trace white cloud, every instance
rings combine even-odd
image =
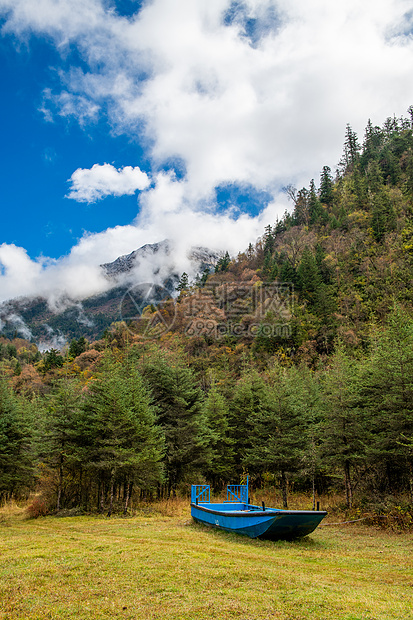
[[[27,290],[34,294],[33,285],[39,277],[42,271],[44,262],[41,258],[39,261],[32,261],[25,250],[12,244],[2,244],[0,247],[0,281],[2,285],[5,284],[5,288],[0,286],[2,299],[23,295],[23,291]]]
[[[22,34],[30,30],[34,33],[40,32],[54,35],[60,46],[67,44],[74,38],[87,37],[89,33],[100,29],[105,19],[105,13],[100,0],[38,0],[34,3],[30,0],[0,0],[0,7],[7,16],[7,22],[3,27],[4,31]]]
[[[62,77],[62,93],[48,95],[55,105],[60,104],[61,114],[78,114],[81,124],[106,110],[115,129],[143,138],[139,133],[145,130],[146,145],[154,166],[161,168],[166,159],[180,158],[186,166],[186,198],[191,201],[204,200],[217,185],[227,182],[249,183],[257,187],[273,190],[290,182],[305,184],[327,164],[334,167],[340,157],[345,127],[348,122],[361,134],[369,117],[379,125],[388,115],[405,113],[413,98],[413,38],[407,34],[411,30],[410,3],[406,0],[284,0],[209,0],[153,0],[131,19],[120,17],[107,2],[96,0],[41,0],[35,4],[30,0],[0,0],[0,8],[9,16],[3,29],[20,34],[29,33],[51,36],[64,55],[75,44],[89,68],[74,67]]]
[[[138,190],[142,190],[147,188],[150,184],[148,176],[138,167],[125,166],[124,168],[118,169],[108,163],[102,165],[96,164],[90,169],[77,169],[72,175],[70,179],[71,187],[68,197],[82,202],[93,202],[109,195],[117,196],[134,194]]]
[[[57,332],[57,334],[49,325],[45,324],[43,326],[47,333],[47,337],[41,340],[36,343],[39,351],[44,352],[52,348],[60,350],[64,348],[67,343],[67,339],[61,333]]]
[[[108,289],[108,283],[97,264],[93,264],[91,256],[88,261],[80,262],[70,255],[58,261],[54,261],[41,257],[35,260],[31,259],[24,248],[18,247],[12,244],[1,244],[0,249],[0,301],[22,296],[41,296],[48,299],[51,307],[55,307],[68,295],[75,299],[80,299]]]
[[[68,298],[75,301],[108,290],[112,285],[105,277],[99,265],[111,261],[144,245],[168,238],[174,248],[173,256],[159,256],[159,260],[149,257],[147,261],[142,261],[139,271],[134,274],[137,282],[162,280],[172,264],[178,273],[191,272],[188,250],[192,247],[205,246],[213,250],[228,250],[232,256],[247,248],[249,242],[261,235],[266,224],[275,221],[278,214],[284,211],[287,205],[285,195],[272,202],[257,218],[242,213],[235,220],[232,213],[196,210],[185,199],[187,189],[185,180],[178,181],[171,173],[159,173],[154,180],[154,186],[142,193],[140,197],[140,212],[133,224],[111,228],[101,233],[93,234],[86,233],[72,249],[69,255],[59,260],[31,259],[23,248],[5,244],[0,246],[0,302],[12,298],[22,296],[41,296],[47,298],[51,309],[63,309],[69,302]]]
[[[97,122],[99,111],[99,106],[87,97],[81,95],[77,95],[67,92],[62,92],[58,94],[53,94],[49,88],[46,88],[43,93],[43,101],[39,111],[43,113],[44,117],[47,122],[53,122],[56,115],[67,118],[74,117],[79,123],[83,127],[92,122]]]
[[[22,317],[14,313],[12,313],[4,317],[8,323],[10,323],[19,334],[25,339],[30,340],[34,337],[30,329],[26,324],[22,318]],[[0,320],[0,333],[5,324]]]

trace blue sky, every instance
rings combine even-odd
[[[39,293],[53,299],[67,295],[77,298],[105,289],[98,266],[147,243],[169,238],[176,244],[177,270],[188,268],[186,251],[195,244],[235,254],[248,246],[290,206],[281,188],[286,185],[305,186],[328,164],[333,169],[340,159],[346,124],[350,123],[361,139],[368,119],[380,125],[387,116],[404,114],[413,102],[413,47],[410,1],[399,0],[257,0],[77,0],[0,0],[0,59],[2,91],[0,102],[1,155],[0,300],[19,295]]]
[[[55,258],[68,253],[85,231],[98,232],[117,225],[129,224],[136,216],[137,206],[136,196],[107,197],[99,206],[79,204],[65,197],[69,188],[68,180],[78,167],[89,168],[96,162],[109,162],[120,168],[125,160],[145,167],[145,156],[139,144],[133,137],[126,135],[113,136],[105,118],[84,128],[72,120],[57,117],[53,122],[47,122],[40,109],[42,105],[42,91],[56,81],[56,70],[63,64],[53,48],[43,40],[31,39],[28,47],[23,46],[17,51],[14,39],[4,38],[0,43],[2,94],[0,101],[0,130],[2,138],[1,159],[1,194],[2,211],[0,241],[23,246],[33,258],[43,254]]]
[[[96,206],[92,204],[77,204],[68,198],[69,178],[78,167],[89,169],[97,162],[108,162],[118,169],[126,162],[143,170],[150,170],[150,164],[138,137],[128,132],[120,135],[114,132],[105,115],[85,126],[65,117],[54,116],[51,122],[42,110],[45,89],[49,89],[59,81],[58,72],[83,63],[74,49],[64,60],[45,37],[32,37],[23,43],[10,36],[5,36],[0,42],[1,72],[3,95],[0,101],[2,146],[1,177],[1,200],[4,205],[14,205],[3,210],[0,242],[23,246],[32,258],[43,255],[56,259],[69,252],[85,232],[100,232],[110,227],[126,225],[134,220],[138,208],[136,196],[108,196]],[[215,188],[216,206],[220,210],[233,207],[256,216],[268,203],[272,195],[264,190],[257,190],[250,184],[240,186],[232,182],[224,182]],[[139,7],[133,0],[124,0],[115,4],[120,15],[133,15]],[[168,158],[162,165],[163,170],[173,170],[178,178],[186,172],[180,160]],[[254,23],[246,23],[248,35],[254,40]],[[16,211],[21,215],[16,222]]]

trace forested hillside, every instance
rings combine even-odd
[[[255,487],[272,485],[279,488],[286,507],[290,488],[313,493],[342,492],[348,506],[390,501],[400,495],[413,507],[413,319],[412,315],[413,237],[413,108],[409,118],[388,118],[381,128],[368,123],[362,143],[349,125],[346,130],[343,156],[335,174],[325,165],[318,181],[312,180],[306,189],[286,188],[292,208],[280,221],[269,223],[260,239],[236,257],[225,256],[219,260],[214,273],[205,273],[192,284],[183,273],[178,286],[179,298],[146,308],[136,319],[115,323],[94,343],[80,336],[64,350],[39,353],[35,345],[22,339],[0,339],[0,496],[4,498],[38,488],[48,509],[78,507],[111,511],[121,504],[126,512],[131,496],[169,495],[196,481],[208,480],[216,489],[248,472]]]

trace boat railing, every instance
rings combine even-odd
[[[199,504],[197,503],[200,502],[210,503],[210,485],[191,485],[191,503]]]
[[[239,502],[247,504],[249,503],[248,494],[248,476],[247,478],[247,484],[243,485],[227,485],[227,502]]]

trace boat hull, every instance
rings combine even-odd
[[[202,503],[191,503],[191,515],[196,522],[216,528],[255,538],[272,540],[300,538],[313,532],[327,514],[325,511],[304,511],[282,510],[268,508],[263,510],[259,507],[241,503],[224,503],[220,504]]]

